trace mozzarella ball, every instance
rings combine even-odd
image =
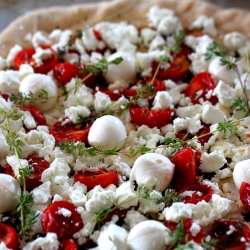
[[[162,250],[166,249],[165,238],[169,237],[168,236],[168,228],[166,227],[161,223],[157,221],[151,220],[146,220],[148,221],[143,221],[134,226],[128,235],[127,242],[129,249],[134,250]]]
[[[225,83],[231,85],[235,84],[234,83],[234,80],[237,79],[237,75],[234,69],[232,69],[228,70],[225,65],[222,65],[221,61],[221,57],[215,57],[210,63],[208,68],[208,72],[218,81],[221,80]],[[241,70],[239,67],[239,71],[241,72]]]
[[[174,170],[174,164],[166,157],[162,155],[155,153],[147,153],[138,157],[134,164],[130,174],[130,182],[136,181],[139,186],[145,186],[149,190],[153,190],[153,186],[156,191],[162,192],[167,188],[171,181],[173,176]]]
[[[19,91],[24,93],[28,95],[31,91],[33,93],[36,98],[41,92],[43,90],[47,91],[49,99],[46,103],[41,103],[38,99],[37,103],[33,104],[32,105],[36,108],[41,111],[45,111],[49,110],[54,107],[57,101],[58,93],[58,89],[56,84],[54,80],[50,76],[42,74],[31,74],[27,76],[21,81],[21,83],[19,89]]]
[[[244,160],[237,163],[236,164],[233,171],[233,178],[235,185],[239,190],[242,183],[243,182],[245,182],[250,183],[250,159],[246,159],[248,160]]]
[[[114,116],[108,115],[99,118],[95,120],[90,129],[88,136],[88,141],[91,146],[95,148],[99,148],[97,147],[102,146],[107,150],[108,149],[112,149],[116,147],[116,150],[119,150],[123,145],[127,137],[126,130],[124,125],[121,121],[121,120]]]
[[[13,177],[9,175],[5,174],[0,174],[0,198],[1,196],[0,203],[0,213],[3,213],[12,211],[18,203],[18,198],[21,194],[21,189],[16,179]]]
[[[128,83],[135,79],[137,73],[136,70],[136,65],[134,56],[129,53],[120,51],[113,54],[108,57],[107,61],[110,62],[114,60],[119,57],[122,57],[123,60],[118,64],[109,64],[107,73],[103,76],[108,84],[114,84],[112,83],[123,82]]]

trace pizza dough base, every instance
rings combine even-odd
[[[168,8],[173,9],[182,22],[188,27],[195,18],[201,14],[205,14],[214,18],[219,32],[226,33],[233,31],[238,31],[247,36],[249,34],[250,18],[250,13],[243,10],[233,8],[231,9],[222,9],[215,5],[206,2],[195,0],[117,0],[115,1],[85,4],[61,7],[55,7],[43,9],[39,9],[28,13],[14,20],[0,35],[0,56],[6,57],[9,51],[16,43],[23,47],[27,47],[31,46],[31,42],[24,39],[28,33],[33,33],[39,30],[43,32],[49,33],[56,28],[74,30],[83,28],[87,26],[91,26],[98,22],[107,20],[118,21],[124,20],[132,23],[138,27],[142,27],[148,25],[145,16],[150,6],[155,5]]]

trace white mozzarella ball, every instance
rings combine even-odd
[[[234,84],[234,80],[237,79],[237,75],[234,69],[232,69],[228,70],[225,65],[222,65],[221,61],[221,57],[215,57],[210,63],[208,68],[208,72],[218,81],[221,80],[227,84],[232,85]],[[240,65],[237,66],[239,66],[239,70],[240,72],[242,71]]]
[[[166,157],[162,155],[155,153],[147,153],[138,157],[134,164],[130,174],[130,182],[136,181],[139,186],[144,186],[151,191],[153,188],[157,191],[161,192],[165,190],[171,182],[173,176],[174,170],[174,164]]]
[[[243,182],[245,182],[250,183],[250,159],[246,159],[248,160],[244,160],[237,163],[236,164],[233,171],[233,178],[235,185],[239,190],[242,183]]]
[[[166,227],[161,223],[157,221],[151,220],[146,220],[148,221],[143,221],[134,226],[128,235],[127,242],[129,249],[134,250],[162,250],[166,249],[165,239],[168,237],[168,228]]]
[[[54,107],[57,101],[58,91],[57,85],[56,84],[54,80],[50,76],[42,74],[30,74],[23,79],[20,85],[19,90],[21,92],[28,94],[32,92],[36,98],[41,92],[43,90],[47,91],[49,100],[45,103],[38,102],[32,105],[36,108],[41,111],[45,111],[49,110]]]
[[[0,213],[3,213],[12,211],[18,203],[18,198],[21,194],[21,189],[16,179],[13,177],[9,175],[5,174],[0,174],[0,198],[1,196],[0,203]]]
[[[123,82],[128,83],[135,79],[137,73],[136,71],[136,67],[135,58],[132,54],[125,52],[120,51],[113,54],[108,57],[107,61],[110,62],[114,60],[119,57],[122,57],[123,60],[118,64],[109,64],[107,73],[103,76],[108,84],[113,84],[119,82]]]
[[[89,144],[95,148],[102,146],[106,149],[112,149],[116,147],[116,150],[119,150],[123,145],[127,137],[126,130],[124,125],[121,121],[121,120],[114,116],[108,115],[99,118],[95,120],[90,129],[88,136],[88,140]]]

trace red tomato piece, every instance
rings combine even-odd
[[[185,191],[194,191],[194,193],[190,196],[184,196],[182,197],[182,201],[185,203],[197,204],[199,202],[203,200],[207,202],[210,200],[214,192],[212,188],[210,186],[203,184],[193,184],[183,189],[180,193],[182,193]]]
[[[189,147],[187,148],[182,149],[175,154],[171,160],[174,165],[175,163],[175,168],[173,177],[173,181],[172,181],[174,185],[184,188],[185,187],[195,183],[197,180],[197,172],[200,161],[201,153],[198,151],[192,149],[192,148]]]
[[[59,246],[59,250],[77,250],[79,249],[77,245],[74,241],[75,240],[70,239],[66,239],[66,240],[61,241]]]
[[[3,242],[5,243],[6,247],[14,250],[17,249],[18,245],[18,235],[15,229],[13,228],[12,227],[0,222],[0,243]]]
[[[239,195],[240,193],[240,198],[243,204],[248,211],[250,211],[250,184],[245,182],[242,182],[241,187],[240,185]]]
[[[248,226],[242,222],[237,220],[229,221],[231,220],[225,220],[223,221],[218,221],[214,223],[208,232],[208,236],[209,234],[213,240],[214,239],[217,241],[216,246],[214,249],[217,250],[223,249],[224,250],[244,250],[249,245],[250,239],[250,231]],[[226,233],[230,231],[230,230],[230,226],[233,226],[234,229],[230,234]],[[244,237],[245,241],[240,240]]]
[[[56,79],[60,84],[65,85],[73,78],[77,76],[79,70],[76,64],[69,63],[65,62],[67,63],[59,63],[54,66],[53,70],[53,74]]]
[[[42,61],[42,65],[37,65],[37,64],[32,56],[34,55],[36,51],[35,50],[34,48],[29,48],[21,50],[15,57],[14,60],[14,67],[16,70],[20,70],[19,69],[22,64],[28,64],[32,66],[36,74],[37,73],[46,74],[53,69],[54,65],[59,62],[59,58],[56,53],[51,47],[51,46],[46,45],[42,45],[38,47],[40,47],[43,49],[49,49],[53,52],[52,53],[51,57]]]
[[[86,70],[86,69],[85,65],[78,65],[66,62],[67,63],[59,63],[54,66],[53,71],[54,76],[57,80],[57,81],[63,85],[65,85],[73,78],[78,78],[84,80],[83,84],[84,84],[89,87],[93,86],[95,82],[98,75],[101,75],[99,74],[92,74]]]
[[[49,128],[49,133],[55,138],[56,142],[67,141],[72,141],[77,142],[79,141],[84,143],[87,144],[88,140],[88,135],[91,124],[89,124],[83,127],[84,128],[79,128],[75,125],[71,123],[66,123],[66,124],[62,126],[62,122],[58,122]]]
[[[72,238],[74,234],[83,228],[83,222],[81,216],[77,211],[77,207],[73,204],[67,201],[56,201],[49,205],[44,211],[41,217],[41,223],[44,233],[52,232],[56,233],[59,240],[62,240]],[[63,214],[63,213],[62,209],[66,209],[67,214]]]
[[[182,244],[184,244],[188,242],[189,241],[193,241],[199,244],[199,242],[200,244],[206,235],[203,229],[201,227],[200,230],[194,237],[192,234],[190,230],[191,226],[192,228],[193,220],[187,218],[183,220],[183,230],[185,233],[184,235],[183,233],[183,238],[181,241]],[[164,220],[164,225],[168,228],[173,232],[176,230],[178,224],[174,222],[166,220]]]
[[[43,113],[37,109],[33,107],[25,106],[18,106],[18,108],[25,111],[29,111],[35,120],[37,125],[37,126],[42,125],[46,125],[47,123],[46,119]]]
[[[74,178],[75,178],[75,181],[78,181],[87,186],[88,190],[90,190],[94,188],[95,186],[99,185],[104,188],[112,184],[116,185],[117,186],[119,182],[119,179],[117,173],[113,171],[108,171],[101,169],[100,169],[96,171],[86,171],[77,173]]]
[[[196,74],[188,85],[186,89],[185,90],[185,96],[190,98],[193,104],[199,104],[200,102],[200,98],[203,98],[204,101],[208,100],[209,101],[213,104],[215,104],[219,101],[218,100],[216,96],[212,96],[209,98],[206,97],[207,92],[211,90],[214,90],[216,86],[214,81],[211,76],[210,73],[206,72],[202,72],[197,74]]]
[[[132,122],[139,126],[144,125],[146,125],[151,128],[155,127],[160,128],[170,123],[172,120],[174,114],[174,110],[170,109],[164,110],[152,110],[146,107],[145,108],[131,107],[130,108],[130,114]]]
[[[30,191],[39,186],[42,184],[41,179],[41,178],[43,171],[50,167],[50,165],[44,158],[40,157],[32,156],[28,156],[26,159],[33,168],[34,171],[32,172],[33,178],[29,178],[27,177],[25,178],[26,184],[26,188],[29,192]],[[14,177],[14,173],[11,166],[7,164],[5,168],[5,173],[10,175]]]
[[[161,67],[157,73],[157,77],[164,80],[170,79],[176,82],[183,79],[188,73],[189,72],[190,62],[186,55],[179,53],[170,63],[170,67],[166,69],[162,69]],[[153,72],[155,72],[158,66],[158,62],[154,62],[152,66],[153,70]]]

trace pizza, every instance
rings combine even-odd
[[[250,66],[249,62],[250,44],[248,29],[250,22],[250,13],[234,9],[224,10],[214,5],[194,0],[178,1],[173,0],[135,1],[119,0],[114,1],[37,10],[15,20],[0,35],[0,219],[0,249],[51,250],[87,249],[106,250],[116,249],[120,250],[209,249],[250,249],[249,215],[250,211],[250,116]]]

